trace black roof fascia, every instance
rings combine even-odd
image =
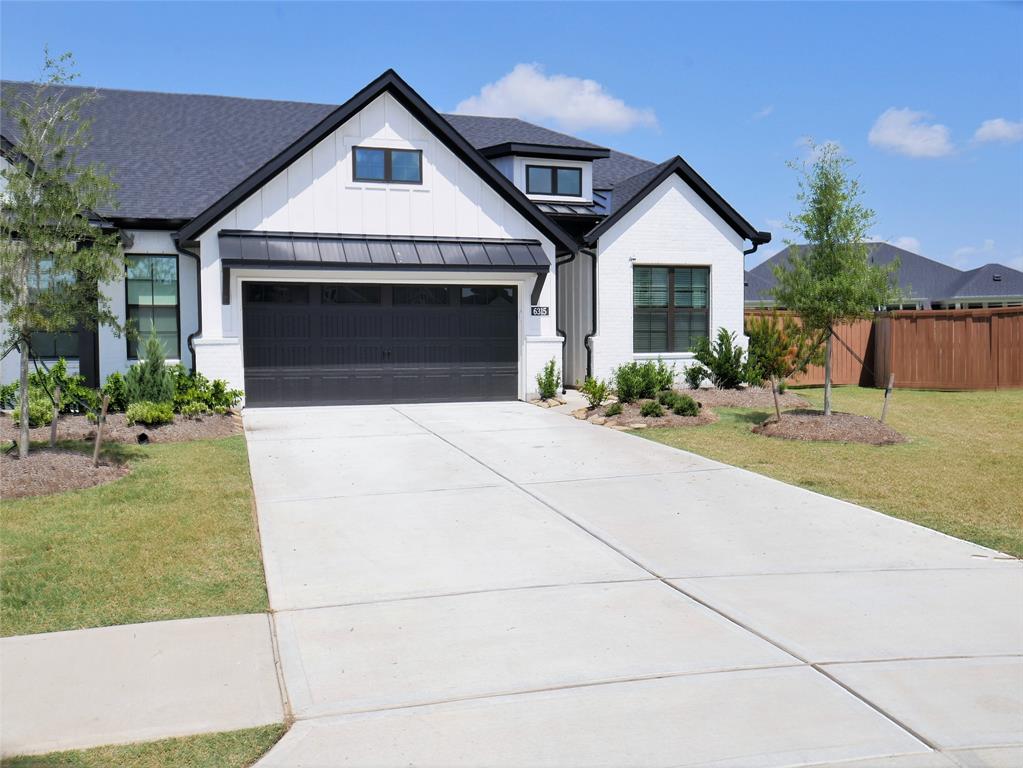
[[[218,219],[235,207],[384,92],[389,92],[419,120],[438,136],[451,151],[475,171],[526,219],[552,240],[558,251],[572,251],[578,246],[567,233],[533,206],[529,199],[475,149],[392,69],[388,69],[349,100],[329,114],[288,147],[189,222],[180,232],[180,239],[185,242],[193,241]]]
[[[598,239],[620,220],[642,200],[673,174],[677,174],[727,223],[744,238],[756,244],[764,244],[771,241],[771,233],[756,230],[693,169],[681,157],[677,156],[667,163],[662,171],[621,207],[617,209],[597,226],[585,235],[584,239],[587,245],[594,245]]]
[[[556,159],[585,160],[601,159],[610,157],[610,150],[603,148],[566,147],[562,146],[524,143],[508,142],[479,149],[480,154],[487,158],[495,158],[513,155]]]

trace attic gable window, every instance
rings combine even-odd
[[[422,184],[422,151],[401,149],[354,147],[354,155],[353,180],[386,183]]]
[[[526,165],[526,180],[527,194],[580,197],[582,193],[582,168]]]

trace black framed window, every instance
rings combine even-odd
[[[415,184],[422,184],[422,150],[360,147],[353,147],[353,180],[358,181]]]
[[[446,305],[450,303],[448,286],[416,285],[395,285],[392,289],[392,305]]]
[[[582,168],[526,165],[526,180],[527,194],[567,196],[581,197],[582,193]]]
[[[709,267],[657,267],[637,266],[633,269],[634,319],[634,353],[666,353],[691,351],[697,339],[709,336]]]
[[[488,305],[498,303],[515,305],[515,292],[513,286],[462,286],[460,302],[463,305]]]
[[[180,358],[179,333],[178,260],[176,255],[128,256],[126,287],[128,323],[137,330],[138,338],[127,337],[127,353],[129,360],[138,358],[139,347],[144,344],[154,329],[157,337],[163,344],[165,354],[171,358]]]
[[[55,359],[62,358],[70,360],[79,358],[79,341],[77,332],[50,333],[42,332],[33,332],[30,337],[30,342],[32,350],[37,357],[47,359]]]
[[[33,332],[30,336],[30,343],[33,354],[40,358],[49,359],[63,358],[68,359],[78,359],[79,355],[78,340],[78,333],[74,331],[57,333],[47,332]],[[66,282],[69,277],[55,278],[52,274],[52,260],[42,260],[35,275],[30,277],[29,293],[30,297],[39,292],[54,289],[59,290],[62,282]]]
[[[381,286],[377,285],[345,284],[326,284],[321,286],[321,304],[381,304]]]

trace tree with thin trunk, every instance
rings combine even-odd
[[[811,160],[789,163],[800,174],[797,201],[802,205],[802,211],[789,217],[789,228],[800,237],[803,246],[791,248],[787,263],[774,266],[776,284],[772,291],[776,304],[800,315],[805,331],[820,333],[825,343],[824,361],[825,377],[824,412],[828,417],[832,411],[832,343],[835,326],[868,317],[894,300],[899,294],[895,279],[898,263],[881,266],[871,264],[866,240],[876,214],[861,203],[863,193],[858,181],[848,175],[852,161],[834,144],[817,145],[810,142]],[[786,241],[789,246],[796,246],[796,242]]]
[[[29,377],[33,333],[64,333],[105,324],[122,333],[123,329],[98,285],[123,278],[125,262],[118,233],[102,226],[99,212],[113,208],[115,186],[103,168],[81,161],[81,153],[88,143],[90,122],[82,113],[95,97],[94,92],[65,88],[74,78],[72,56],[67,53],[55,58],[46,53],[42,78],[27,89],[7,89],[2,95],[3,130],[5,138],[0,186],[0,314],[5,352],[16,348],[20,354],[20,422],[19,457],[29,455]]]

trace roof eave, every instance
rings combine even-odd
[[[610,149],[596,147],[590,148],[515,142],[507,142],[479,149],[482,156],[491,159],[513,155],[554,159],[585,160],[603,159],[610,157]]]

